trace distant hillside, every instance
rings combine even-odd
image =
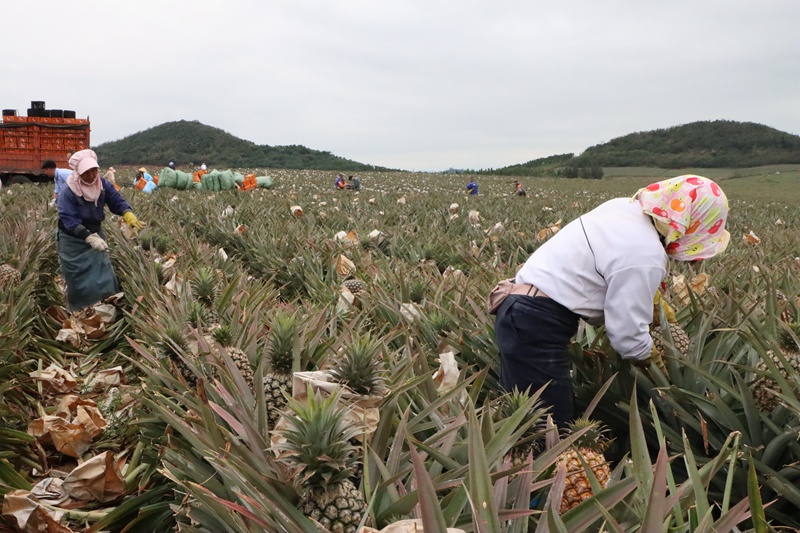
[[[579,155],[565,154],[531,161],[527,163],[482,172],[500,174],[538,175],[557,174],[559,168],[618,167],[654,167],[668,169],[677,169],[690,167],[705,168],[748,168],[767,165],[800,163],[800,136],[787,133],[756,123],[719,120],[715,121],[703,121],[646,132],[633,133],[589,148]]]
[[[163,166],[172,161],[179,165],[206,163],[210,166],[221,167],[278,168],[357,171],[386,169],[349,160],[324,151],[313,150],[300,145],[278,146],[258,145],[250,141],[240,139],[218,128],[208,126],[196,121],[181,121],[162,124],[116,141],[104,143],[94,148],[104,165],[142,165]]]

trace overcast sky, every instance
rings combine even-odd
[[[703,0],[445,1],[428,0],[378,1],[258,1],[138,0],[134,2],[38,0],[31,2],[3,0],[0,64],[0,108],[15,108],[24,114],[31,100],[45,100],[48,108],[73,110],[92,121],[92,145],[118,139],[169,121],[196,120],[258,144],[279,145],[299,144],[365,163],[410,170],[444,170],[450,168],[496,168],[550,155],[582,150],[623,135],[704,120],[751,121],[800,135],[800,0]]]

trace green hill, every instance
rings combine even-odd
[[[356,171],[389,169],[360,163],[336,156],[329,152],[314,150],[299,145],[279,146],[258,145],[250,141],[240,139],[218,128],[208,126],[196,121],[181,121],[162,124],[119,140],[101,144],[93,148],[105,165],[142,165],[163,166],[172,161],[180,165],[205,163],[217,167],[232,167],[306,169]]]
[[[766,126],[750,122],[719,121],[701,121],[669,128],[629,134],[588,148],[580,155],[566,154],[533,160],[526,163],[484,171],[488,173],[512,175],[539,175],[556,174],[565,169],[600,168],[605,167],[649,167],[666,169],[697,168],[749,168],[768,165],[789,164],[800,164],[800,137]]]

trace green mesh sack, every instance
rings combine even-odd
[[[196,181],[198,182],[193,182],[193,185],[194,189],[199,190],[200,190],[204,187],[203,186],[201,181]]]
[[[238,172],[233,172],[233,178],[236,184],[241,186],[242,184],[243,186],[244,175]]]
[[[256,177],[257,187],[261,188],[270,189],[273,185],[273,178],[269,176],[259,176],[261,177]]]
[[[193,175],[182,171],[177,171],[177,180],[176,187],[180,190],[185,190],[190,187],[193,182]]]
[[[177,185],[178,172],[168,167],[166,167],[158,173],[159,177],[159,181],[158,186],[163,187],[175,188]]]
[[[220,190],[227,190],[235,188],[235,183],[232,171],[228,170],[219,173],[219,184]]]

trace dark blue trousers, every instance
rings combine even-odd
[[[579,316],[550,298],[521,295],[509,295],[499,309],[495,323],[495,338],[500,352],[501,366],[501,386],[509,392],[515,388],[523,392],[530,387],[530,392],[534,392],[549,382],[541,397],[543,404],[550,407],[555,424],[562,428],[574,418],[574,400],[570,372],[568,345],[578,328]]]

